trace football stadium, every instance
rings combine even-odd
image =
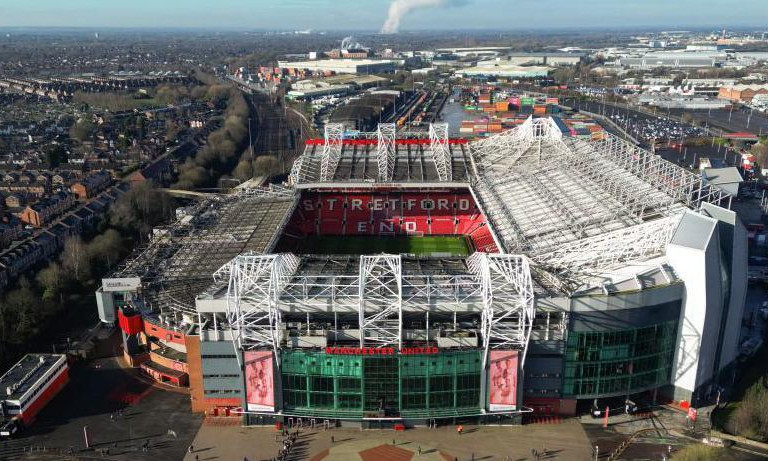
[[[732,375],[746,291],[746,230],[730,207],[731,197],[698,176],[616,137],[593,141],[569,137],[549,118],[529,119],[515,129],[477,141],[449,138],[446,124],[434,124],[424,133],[398,132],[393,124],[381,124],[375,132],[345,133],[340,125],[327,124],[323,139],[308,140],[285,185],[209,195],[178,212],[175,223],[155,229],[151,241],[130,257],[96,292],[100,319],[122,329],[125,358],[160,382],[189,387],[193,411],[242,418],[246,424],[324,424],[381,428],[471,421],[492,424],[519,424],[530,414],[571,414],[614,400],[684,401],[695,407],[703,404]]]

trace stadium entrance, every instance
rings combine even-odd
[[[425,354],[406,354],[402,353],[361,355],[328,354],[323,351],[287,350],[281,353],[281,375],[283,390],[283,413],[315,417],[349,419],[373,419],[396,418],[417,420],[435,418],[455,418],[482,414],[481,395],[482,363],[480,350],[449,351]]]

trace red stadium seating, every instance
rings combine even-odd
[[[299,238],[311,235],[465,235],[470,237],[477,251],[498,252],[484,217],[467,190],[458,190],[451,192],[385,191],[365,192],[319,192],[305,193],[289,223],[286,233]]]

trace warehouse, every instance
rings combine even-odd
[[[302,69],[317,72],[325,72],[341,74],[367,74],[394,73],[396,66],[396,62],[391,60],[355,59],[328,59],[324,60],[316,60],[293,62],[286,62],[282,61],[278,62],[278,67],[292,69]]]
[[[521,66],[509,64],[497,61],[483,62],[474,67],[467,68],[456,71],[455,75],[466,77],[489,77],[512,78],[528,78],[547,77],[553,69],[549,67],[541,66]]]

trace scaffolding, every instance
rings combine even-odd
[[[372,346],[376,347],[395,346],[399,349],[402,343],[402,264],[400,255],[392,255],[383,254],[371,256],[361,256],[359,270],[359,309],[360,347]]]
[[[227,320],[232,330],[232,341],[237,349],[244,350],[263,348],[272,348],[278,358],[282,337],[281,311],[278,307],[278,298],[285,285],[299,264],[299,258],[289,253],[268,255],[248,254],[238,256],[214,274],[214,279],[223,279],[228,275],[228,285],[226,299],[227,304],[226,309]]]
[[[429,125],[430,148],[433,160],[439,175],[440,181],[452,181],[452,171],[451,154],[448,142],[448,123],[434,123]]]
[[[535,316],[533,284],[528,260],[525,256],[491,254],[476,252],[467,260],[471,271],[478,276],[482,284],[482,296],[483,306],[481,328],[484,352],[483,367],[487,364],[489,349],[521,349],[521,368],[524,364],[527,348]]]
[[[378,124],[377,131],[377,150],[378,180],[382,182],[388,182],[392,180],[395,166],[396,156],[396,125],[393,123],[388,123],[384,124]]]
[[[328,123],[325,127],[325,142],[322,154],[320,176],[320,181],[330,181],[334,176],[340,160],[343,146],[343,136],[344,128],[342,124],[334,123]]]

